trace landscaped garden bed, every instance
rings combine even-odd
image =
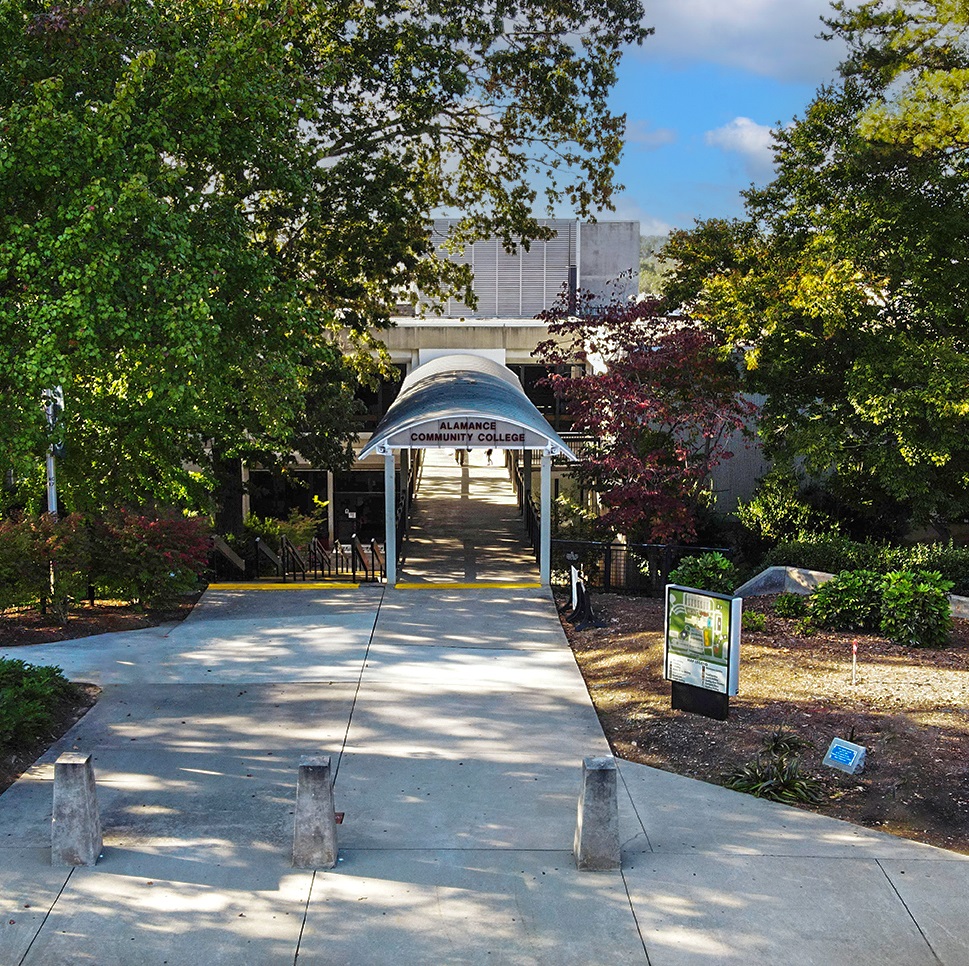
[[[730,699],[730,717],[724,722],[670,709],[670,683],[663,678],[663,600],[599,594],[594,600],[604,627],[577,631],[563,623],[614,753],[622,758],[718,784],[731,772],[754,760],[767,740],[780,727],[813,744],[801,753],[801,774],[821,784],[821,803],[803,805],[826,815],[969,854],[969,621],[955,620],[947,647],[936,649],[903,647],[877,635],[816,630],[806,636],[799,632],[798,621],[776,616],[772,597],[746,599],[744,608],[765,614],[764,630],[742,634],[739,695]],[[849,775],[820,765],[826,749],[835,736],[866,746],[868,760],[862,774]],[[858,643],[857,681],[852,685],[852,642]]]

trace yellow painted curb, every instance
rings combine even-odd
[[[528,582],[487,582],[465,583],[442,583],[396,583],[396,589],[411,590],[441,590],[474,589],[541,589],[542,585],[538,583]]]
[[[216,591],[223,590],[249,590],[272,591],[301,590],[336,590],[357,589],[362,585],[358,583],[320,582],[289,582],[285,583],[235,582],[228,583],[210,583],[207,589]],[[383,586],[380,584],[373,584],[373,586]]]

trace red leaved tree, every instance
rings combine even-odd
[[[742,396],[739,370],[713,335],[688,317],[664,315],[659,300],[616,301],[594,311],[590,296],[582,296],[571,307],[565,302],[543,314],[551,336],[534,353],[552,371],[548,380],[574,420],[574,430],[592,436],[592,444],[584,449],[576,473],[580,484],[599,493],[602,529],[624,534],[633,542],[670,542],[694,537],[697,509],[712,468],[734,454],[728,448],[730,437],[747,426],[755,408]]]

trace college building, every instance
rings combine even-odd
[[[383,383],[377,391],[360,393],[367,409],[355,449],[358,457],[367,447],[373,432],[400,392],[402,380],[421,366],[448,355],[473,355],[505,367],[517,378],[525,394],[555,431],[568,437],[569,428],[550,390],[541,383],[546,370],[533,359],[533,351],[547,336],[546,324],[535,317],[575,291],[593,295],[605,304],[617,297],[637,297],[641,231],[638,221],[584,222],[548,219],[541,223],[553,230],[553,236],[508,253],[497,237],[474,242],[459,254],[446,254],[452,260],[471,267],[477,304],[473,309],[453,297],[437,307],[441,314],[418,316],[410,305],[401,307],[392,327],[378,333],[401,379]],[[287,482],[255,466],[244,469],[246,488],[244,512],[264,517],[285,517],[292,507],[308,513],[315,497],[327,502],[329,541],[347,542],[354,534],[364,542],[385,540],[385,470],[383,458],[369,453],[348,471],[333,473],[298,463]],[[759,458],[738,456],[721,467],[715,486],[730,503],[748,495],[754,479],[761,473]],[[397,503],[406,491],[414,463],[406,449],[397,452]],[[447,239],[454,221],[440,218],[432,223],[433,238],[439,247]],[[552,472],[553,500],[569,473],[565,461],[555,463]],[[533,468],[530,451],[515,451],[525,465],[529,488],[533,472],[538,490],[538,466]]]

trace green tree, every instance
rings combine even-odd
[[[331,464],[346,457],[354,386],[381,371],[380,346],[369,332],[386,324],[397,302],[468,285],[467,271],[434,254],[426,225],[431,211],[453,209],[467,214],[456,242],[494,231],[507,240],[541,236],[533,215],[535,174],[544,174],[549,204],[570,200],[579,214],[608,203],[624,125],[605,104],[622,46],[644,38],[639,0],[518,4],[453,0],[311,2],[307,0],[96,0],[83,4],[7,0],[0,10],[0,463],[24,478],[36,473],[51,437],[39,405],[44,388],[62,384],[67,406],[59,427],[69,455],[60,465],[61,490],[71,510],[142,499],[190,503],[211,485],[214,466],[242,454],[300,451]]]
[[[830,24],[850,45],[839,83],[820,90],[800,120],[775,134],[776,178],[764,189],[747,192],[747,222],[709,222],[673,237],[664,254],[677,262],[667,293],[675,304],[687,305],[746,352],[749,388],[766,394],[759,427],[770,456],[789,466],[803,460],[810,474],[873,529],[903,517],[940,524],[969,512],[969,366],[965,330],[969,277],[969,175],[965,147],[936,139],[934,149],[889,135],[873,119],[890,115],[907,95],[895,72],[871,67],[892,59],[893,31],[868,27],[876,3]]]

